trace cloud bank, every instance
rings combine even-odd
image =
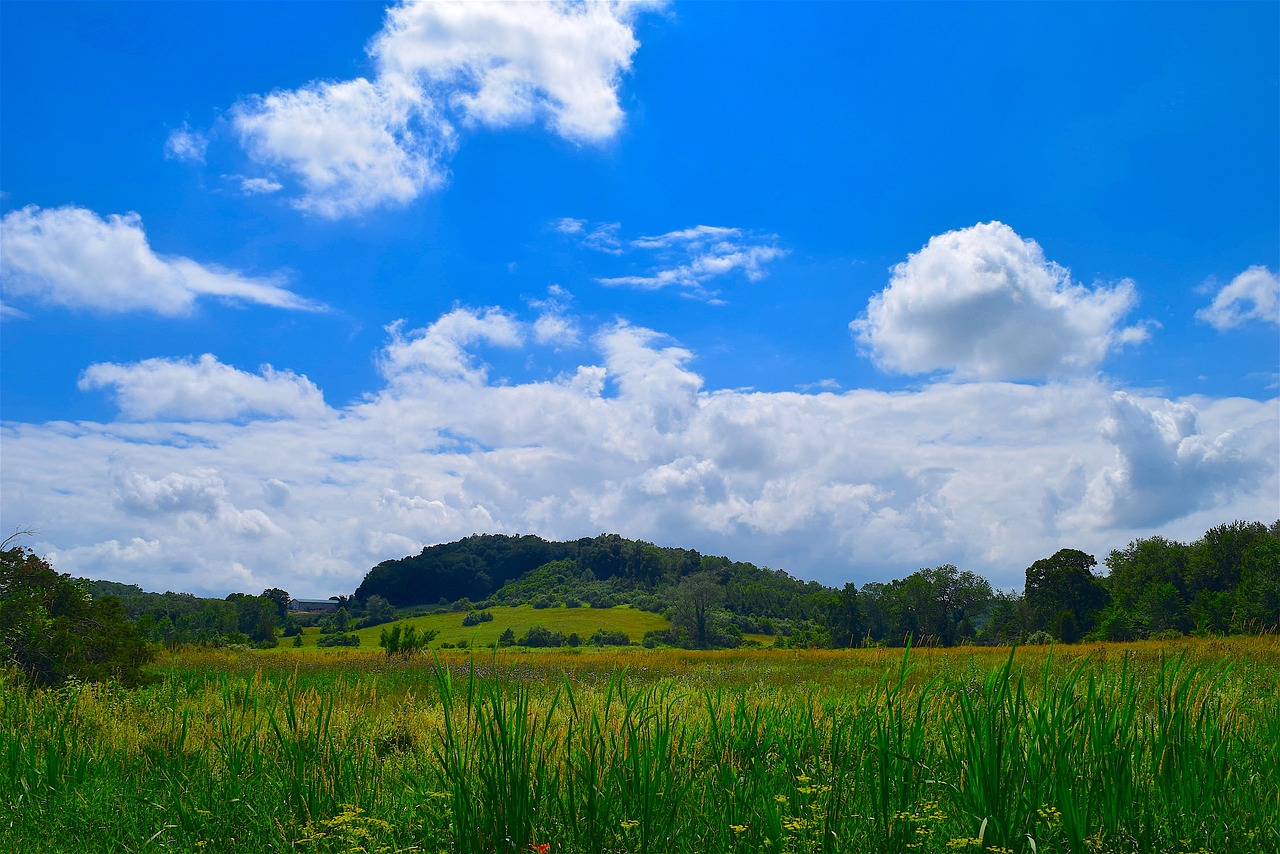
[[[1001,586],[1019,586],[1028,563],[1067,545],[1097,553],[1156,532],[1189,539],[1223,520],[1280,516],[1280,404],[1276,401],[1164,399],[1114,388],[1095,376],[1026,385],[1002,381],[938,382],[901,392],[771,393],[708,389],[694,367],[697,355],[659,332],[619,321],[595,329],[582,343],[576,367],[553,380],[494,382],[482,356],[487,346],[515,350],[536,361],[548,353],[535,334],[538,316],[460,307],[416,329],[394,324],[377,359],[385,384],[356,402],[330,410],[306,377],[269,369],[249,375],[206,356],[194,361],[92,366],[82,385],[115,390],[123,418],[111,423],[4,424],[3,516],[39,527],[61,571],[135,581],[151,588],[218,593],[281,586],[300,596],[349,592],[373,563],[476,532],[532,533],[566,539],[607,531],[754,561],[834,584],[897,577],[918,567],[950,562],[984,573]]]

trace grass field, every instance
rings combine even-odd
[[[639,642],[646,632],[670,628],[670,622],[661,615],[625,606],[603,609],[561,607],[542,609],[523,605],[515,607],[494,607],[486,609],[495,619],[470,627],[461,625],[464,613],[457,612],[408,618],[398,622],[416,627],[419,633],[431,630],[440,632],[432,646],[448,643],[455,646],[464,641],[471,647],[490,647],[497,643],[499,637],[509,627],[518,639],[536,624],[566,634],[576,633],[584,641],[599,629],[625,632],[632,641]],[[382,626],[354,631],[361,638],[361,648],[377,648]],[[315,648],[319,632],[315,627],[303,632],[303,646]],[[281,645],[288,648],[289,640],[285,639]]]
[[[0,676],[0,851],[679,852],[1225,852],[1280,851],[1280,640],[1270,637],[1060,648],[915,650],[678,652],[638,649],[456,652],[398,663],[376,650],[177,651],[155,664],[156,683],[134,691],[91,685],[40,692]]]

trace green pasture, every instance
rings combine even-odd
[[[648,631],[670,629],[670,622],[663,616],[627,605],[605,609],[554,607],[537,610],[528,604],[514,607],[499,606],[486,609],[494,619],[474,626],[462,626],[464,612],[453,612],[408,618],[398,621],[407,626],[414,625],[419,633],[435,629],[439,634],[432,643],[433,648],[447,643],[457,646],[461,641],[472,647],[493,647],[505,630],[511,629],[518,639],[536,625],[568,635],[575,632],[584,642],[599,629],[625,632],[633,642],[640,642]],[[361,648],[377,648],[383,625],[354,631],[361,638]],[[316,647],[319,629],[310,628],[303,631],[303,648]],[[288,651],[292,640],[284,638],[279,648]]]

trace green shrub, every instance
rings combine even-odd
[[[462,619],[462,625],[467,627],[479,625],[485,622],[489,622],[494,619],[492,613],[488,611],[469,611]]]
[[[360,637],[352,633],[344,633],[340,634],[333,634],[321,635],[317,640],[317,645],[321,647],[355,647],[360,645]]]

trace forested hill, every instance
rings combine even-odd
[[[1007,643],[1046,638],[1069,642],[1081,639],[1120,640],[1186,633],[1248,633],[1280,630],[1280,523],[1236,522],[1216,526],[1190,544],[1154,537],[1136,540],[1105,558],[1106,575],[1094,574],[1099,561],[1080,551],[1066,548],[1027,567],[1023,594],[1001,593],[979,576],[949,564],[919,570],[900,580],[835,589],[743,562],[606,535],[569,542],[550,542],[535,536],[478,535],[423,549],[420,554],[377,564],[352,597],[357,604],[377,595],[399,608],[449,605],[453,610],[527,604],[536,608],[628,605],[665,614],[699,646],[731,643],[735,633],[786,636],[791,643],[843,646],[869,642],[900,644],[910,637],[946,645],[963,642]]]
[[[359,601],[377,593],[399,607],[456,601],[460,598],[504,604],[532,603],[542,596],[562,599],[568,595],[596,608],[627,602],[644,605],[636,601],[679,583],[682,578],[704,571],[715,572],[730,602],[741,605],[744,612],[762,616],[807,617],[819,607],[817,600],[836,592],[816,582],[803,582],[782,571],[769,570],[723,557],[704,556],[693,550],[657,546],[610,534],[566,542],[550,542],[536,536],[475,535],[456,542],[424,548],[420,554],[380,563],[370,571],[354,594]]]

